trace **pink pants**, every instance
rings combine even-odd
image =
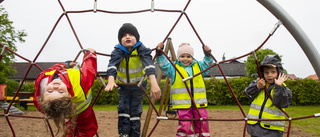
[[[191,129],[192,121],[185,121],[179,120],[179,123],[177,131],[176,137],[191,136],[193,136],[194,134],[194,133]],[[204,137],[210,137],[209,130],[209,122],[207,121],[194,121],[193,124],[195,130],[195,135],[197,136],[199,136],[200,130],[201,130],[202,135],[200,136]],[[194,107],[192,107],[188,109],[181,109],[177,110],[177,112],[179,116],[180,119],[187,119],[196,118],[200,118],[200,115],[199,117],[198,113]],[[199,111],[202,117],[202,118],[207,119],[208,117],[207,113],[206,108],[198,108]],[[200,125],[202,122],[202,129],[201,129],[200,129]]]

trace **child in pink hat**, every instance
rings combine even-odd
[[[203,76],[208,74],[209,70],[193,78],[186,81],[188,87],[195,102],[195,107],[192,101],[185,84],[182,80],[189,77],[199,73],[209,67],[213,64],[213,59],[210,55],[211,50],[207,45],[203,46],[203,50],[205,55],[203,61],[197,61],[194,57],[194,51],[190,44],[186,43],[182,43],[177,50],[177,54],[178,60],[174,62],[175,67],[176,65],[177,71],[171,64],[166,58],[166,57],[159,52],[156,60],[160,67],[163,73],[164,73],[172,79],[171,93],[172,109],[176,109],[180,119],[190,119],[194,118],[198,119],[200,118],[207,119],[208,115],[206,109],[207,105],[206,90],[204,81]],[[194,135],[199,136],[201,130],[201,136],[206,137],[210,137],[209,130],[209,125],[208,121],[194,121],[193,123],[195,131],[191,130],[192,121],[187,121],[179,120],[178,128],[177,130],[176,137],[187,136],[192,136]],[[163,49],[164,45],[162,42],[158,44],[158,47]],[[196,107],[197,107],[201,115],[196,111]],[[178,71],[181,73],[183,77],[177,72]],[[202,123],[202,129],[199,128]]]

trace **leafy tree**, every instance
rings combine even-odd
[[[246,68],[247,76],[251,78],[257,78],[259,76],[258,73],[257,66],[252,54],[251,55],[246,58],[248,59],[244,62],[246,66]],[[261,63],[265,56],[270,55],[276,55],[277,53],[276,54],[273,50],[266,48],[268,49],[261,49],[256,52],[256,57],[257,55],[259,65],[261,65]],[[282,55],[280,55],[278,54],[280,58],[282,61]],[[286,73],[286,70],[284,70],[284,73]]]
[[[8,14],[2,6],[0,4],[0,43],[13,51],[17,51],[15,44],[17,42],[26,42],[24,41],[26,40],[22,39],[28,35],[23,31],[25,30],[16,31],[14,27],[12,25],[13,22],[8,19]],[[0,84],[5,82],[9,76],[10,77],[13,76],[14,73],[16,73],[16,70],[10,65],[14,64],[15,58],[14,54],[10,52],[6,51],[2,57],[1,61],[0,62]],[[0,46],[0,53],[2,52],[3,48],[3,46]]]

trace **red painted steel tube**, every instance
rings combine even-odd
[[[58,19],[50,33],[43,45],[34,59],[33,62],[35,62],[44,48],[51,37],[55,29],[60,21],[64,14],[61,14],[61,15]]]
[[[156,124],[154,126],[150,132],[148,136],[149,137],[151,136],[157,126],[160,121],[161,120],[157,120]]]
[[[8,117],[9,116],[6,116],[6,120],[11,130],[14,137],[16,137],[14,130],[12,126]],[[6,114],[8,114],[7,112]],[[8,107],[8,109],[9,109],[9,108]]]
[[[29,61],[27,62],[31,62],[31,61],[18,54],[7,47],[6,46],[6,50],[10,51],[10,52],[24,60]],[[1,43],[0,42],[0,46],[4,47],[5,46]],[[2,54],[1,57],[2,59]],[[1,62],[1,58],[0,60]]]

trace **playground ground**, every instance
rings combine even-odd
[[[18,137],[49,137],[52,135],[47,131],[45,123],[43,119],[24,118],[16,117],[8,117],[14,129],[15,135]],[[244,128],[244,121],[237,122],[231,121],[210,121],[210,135],[216,137],[242,137]],[[118,137],[117,128],[117,111],[95,111],[98,122],[99,127],[98,132],[99,137]],[[158,125],[150,137],[174,137],[175,135],[178,122],[174,120],[161,120]],[[234,110],[208,110],[209,118],[226,119],[231,119],[242,118],[241,112]],[[0,117],[0,136],[7,137],[11,137],[13,135],[4,117]],[[290,133],[290,137],[309,137],[314,135],[301,130],[297,127],[292,126]],[[154,126],[157,120],[154,112],[149,126],[148,135]],[[24,115],[31,116],[37,116],[41,117],[43,115],[36,111],[25,111]],[[147,112],[145,109],[142,116],[142,128],[144,123]],[[54,131],[56,131],[53,123],[50,119],[50,123]],[[287,136],[287,129],[286,127],[285,132],[284,136]],[[0,113],[1,114],[5,113],[2,110]],[[247,133],[245,137],[250,137]]]

